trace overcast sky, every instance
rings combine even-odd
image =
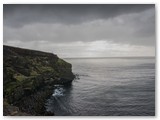
[[[43,51],[52,52],[63,58],[68,57],[106,57],[141,56],[155,56],[155,45],[156,41],[155,30],[155,6],[147,4],[145,5],[125,5],[121,4],[117,5],[111,5],[107,4],[99,5],[17,5],[4,5],[4,27],[3,25],[4,33],[4,44],[7,45],[39,50]]]

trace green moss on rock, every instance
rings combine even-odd
[[[20,108],[20,109],[25,112],[29,112],[24,108],[30,107],[34,107],[33,108],[34,114],[40,115],[41,110],[34,110],[36,108],[41,108],[44,101],[47,96],[47,95],[51,94],[52,89],[55,83],[56,84],[64,84],[71,83],[74,78],[71,67],[72,67],[71,64],[66,62],[55,55],[51,53],[47,53],[38,51],[31,50],[19,48],[7,46],[3,46],[3,60],[4,62],[3,67],[3,71],[4,79],[3,77],[4,89],[4,97],[8,102],[8,104],[13,104]],[[30,98],[30,96],[35,97],[35,99],[41,98],[39,99],[40,103],[36,104],[36,107],[32,104],[22,104],[24,99],[25,100],[32,100],[30,101],[34,100]],[[39,92],[39,91],[43,91],[44,92]],[[32,112],[29,113],[32,114]],[[36,93],[38,92],[39,94]]]

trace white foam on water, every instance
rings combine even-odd
[[[65,91],[63,87],[61,86],[57,86],[59,87],[55,88],[53,94],[51,95],[55,97],[64,96],[64,91]]]

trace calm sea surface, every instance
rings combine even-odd
[[[65,116],[63,115],[80,116],[98,116],[102,115],[111,116],[151,116],[155,115],[155,58],[100,58],[98,59],[64,59],[68,62],[72,64],[72,69],[73,73],[78,75],[79,79],[74,80],[71,86],[63,87],[65,86],[55,86],[55,89],[53,91],[53,95],[48,99],[46,103],[46,107],[47,111],[53,111],[56,115]]]

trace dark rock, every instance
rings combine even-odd
[[[45,116],[54,116],[54,113],[49,111],[47,112],[45,112]]]
[[[47,97],[52,94],[52,90],[54,85],[57,84],[61,84],[66,85],[71,83],[75,77],[72,72],[72,65],[61,59],[58,56],[51,53],[47,53],[38,51],[19,48],[7,46],[3,46],[3,77],[4,75],[3,82],[4,87],[3,89],[4,93],[4,97],[8,102],[8,104],[12,104],[19,108],[19,110],[25,113],[27,113],[31,115],[53,115],[53,113],[46,113],[45,110],[44,104]]]

